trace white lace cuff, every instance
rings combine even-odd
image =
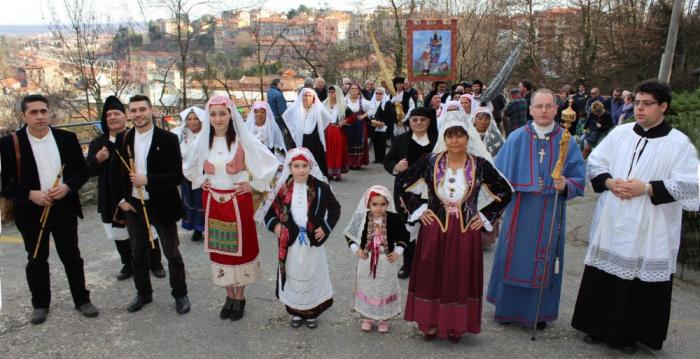
[[[486,229],[486,231],[491,232],[493,231],[493,226],[489,220],[487,219],[483,213],[479,212],[479,216],[482,221],[483,221],[484,225],[484,229]]]

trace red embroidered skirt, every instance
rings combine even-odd
[[[260,275],[261,269],[259,259],[259,250],[257,232],[253,217],[254,213],[253,198],[251,193],[233,196],[233,190],[222,190],[212,189],[212,191],[204,191],[202,201],[205,212],[205,223],[204,240],[205,250],[209,253],[212,264],[212,272],[214,284],[221,286],[242,286],[255,282]]]
[[[342,130],[334,125],[330,125],[325,129],[326,149],[326,157],[329,176],[334,177],[335,176],[339,178],[343,172],[344,167],[347,167],[347,141],[345,135]]]

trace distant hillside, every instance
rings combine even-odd
[[[46,25],[0,25],[0,35],[25,35],[45,33],[49,32],[49,27]]]

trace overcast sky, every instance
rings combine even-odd
[[[49,22],[44,18],[50,18],[50,5],[52,2],[61,13],[63,0],[0,0],[0,25],[41,25]],[[360,3],[360,7],[366,10],[374,7],[379,4],[388,3],[388,0],[367,0],[359,1],[337,0],[304,1],[299,0],[267,0],[263,7],[276,10],[296,8],[303,3],[308,6],[312,4],[322,4],[326,3],[333,9],[354,10]],[[92,0],[99,7],[109,3],[109,8],[98,8],[98,11],[103,12],[109,11],[112,22],[121,22],[126,20],[139,21],[141,15],[138,9],[138,0]],[[213,1],[217,5],[221,11],[224,4],[259,4],[261,1],[251,0],[217,0]],[[166,16],[166,14],[150,8],[146,17],[153,19]],[[198,14],[216,12],[216,9],[201,7]],[[143,0],[147,3],[150,0]]]

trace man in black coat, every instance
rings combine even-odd
[[[394,137],[391,148],[384,161],[384,169],[396,177],[413,165],[424,155],[432,152],[438,135],[435,110],[425,107],[418,107],[411,111],[408,122],[409,131]],[[411,240],[408,244],[403,255],[403,264],[398,274],[399,278],[404,279],[409,277],[411,269],[415,247],[415,240],[417,236],[420,222],[407,227],[411,235]],[[409,214],[403,205],[400,199],[403,190],[394,179],[394,200],[397,211],[403,216],[403,220],[407,221]]]
[[[131,248],[127,231],[123,222],[114,221],[113,218],[120,198],[116,196],[115,186],[119,184],[118,180],[122,164],[114,153],[115,149],[114,142],[117,134],[125,131],[127,118],[125,108],[121,101],[115,96],[109,96],[105,101],[101,114],[101,126],[103,133],[94,139],[89,145],[87,157],[87,165],[91,176],[98,176],[98,202],[97,207],[108,239],[114,241],[122,263],[122,268],[117,276],[117,280],[124,280],[132,276],[132,267]],[[150,268],[156,277],[163,278],[167,275],[161,263],[160,246],[155,238],[155,248],[149,251]]]
[[[5,165],[2,171],[2,196],[13,201],[15,223],[22,236],[28,256],[26,275],[32,298],[33,311],[31,317],[31,324],[39,324],[45,321],[48,313],[51,299],[49,265],[49,235],[53,236],[56,250],[64,266],[75,308],[87,317],[96,317],[99,313],[90,300],[89,292],[85,287],[84,264],[78,246],[77,217],[83,218],[78,191],[88,179],[88,172],[80,145],[74,133],[49,127],[49,101],[43,95],[28,95],[21,102],[21,116],[26,125],[16,132],[0,140],[1,161]],[[50,208],[42,236],[38,238],[41,228],[41,217],[46,207]],[[34,254],[38,239],[40,243],[36,259]],[[55,187],[54,185],[62,168],[62,174]]]
[[[133,276],[137,295],[126,308],[130,312],[136,312],[152,301],[152,289],[149,274],[148,253],[150,228],[146,224],[144,212],[147,212],[151,224],[156,228],[163,248],[163,252],[168,261],[169,275],[172,295],[175,299],[177,313],[184,314],[190,311],[190,304],[187,294],[184,263],[178,248],[179,242],[176,222],[182,218],[181,199],[178,190],[183,178],[181,154],[177,135],[153,126],[151,102],[147,96],[137,95],[130,99],[129,112],[134,128],[118,135],[115,142],[119,154],[127,161],[133,160],[132,174],[122,164],[119,208],[125,217],[132,248]],[[145,203],[145,208],[141,203],[142,199]]]

